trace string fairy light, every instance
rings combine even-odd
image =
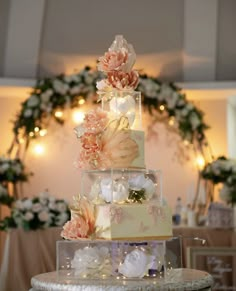
[[[162,111],[166,110],[165,109],[165,106],[164,105],[160,105],[159,109]]]
[[[39,135],[42,137],[44,137],[47,133],[47,129],[42,129],[39,131]]]
[[[60,119],[61,118],[63,117],[63,112],[60,110],[56,110],[58,111],[55,111],[54,115],[55,117]]]
[[[83,97],[79,99],[78,102],[79,105],[83,105],[85,103],[85,99]]]

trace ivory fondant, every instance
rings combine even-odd
[[[95,206],[97,237],[107,239],[161,239],[171,237],[172,235],[172,216],[170,208],[167,205],[163,206],[157,206],[151,203],[146,203],[142,204],[101,204]]]

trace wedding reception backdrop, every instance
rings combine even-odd
[[[14,138],[7,152],[0,160],[0,203],[11,207],[11,214],[1,221],[1,229],[5,230],[12,227],[22,227],[26,229],[35,229],[63,225],[69,217],[68,206],[64,200],[56,200],[46,191],[33,198],[26,198],[21,190],[21,184],[29,180],[33,174],[29,166],[25,166],[25,160],[29,146],[32,141],[39,140],[41,143],[35,145],[34,151],[40,155],[44,150],[42,144],[44,137],[51,134],[51,124],[56,123],[62,125],[67,122],[69,114],[72,114],[77,123],[83,121],[83,112],[81,108],[86,105],[90,107],[99,106],[96,95],[96,84],[102,77],[98,71],[89,67],[85,68],[74,75],[61,75],[51,78],[39,79],[33,88],[29,97],[22,103],[21,108],[14,118],[13,125]],[[209,126],[205,123],[204,114],[198,107],[188,100],[186,95],[173,83],[165,83],[142,72],[137,90],[141,91],[144,111],[150,116],[147,135],[155,135],[154,126],[158,123],[163,123],[169,132],[180,136],[179,144],[182,149],[178,154],[178,159],[185,158],[185,152],[191,151],[194,155],[197,162],[196,166],[199,174],[197,178],[191,207],[195,210],[198,202],[198,197],[201,179],[205,180],[204,186],[207,194],[205,208],[209,205],[210,201],[214,201],[214,184],[223,183],[222,194],[227,202],[232,203],[236,202],[236,164],[233,160],[222,157],[215,159],[205,133]],[[46,206],[45,210],[40,212],[41,207]]]

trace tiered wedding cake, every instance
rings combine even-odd
[[[97,83],[100,107],[87,113],[82,124],[76,128],[76,134],[80,142],[80,151],[79,164],[82,169],[81,192],[79,196],[74,199],[74,203],[71,209],[72,219],[63,227],[62,236],[68,240],[74,240],[78,243],[71,255],[70,267],[75,270],[74,274],[85,276],[94,276],[99,274],[102,268],[102,275],[122,275],[129,278],[140,277],[150,274],[150,270],[157,269],[158,246],[160,242],[172,236],[172,218],[170,209],[162,197],[161,172],[157,170],[149,170],[145,168],[144,151],[144,134],[142,130],[141,105],[141,93],[134,91],[138,84],[138,73],[133,68],[136,56],[132,46],[121,36],[117,36],[108,51],[98,62],[98,69],[103,72],[106,77]],[[137,264],[145,265],[142,271],[137,271]],[[59,270],[61,265],[59,261],[63,256],[61,248],[58,260]]]

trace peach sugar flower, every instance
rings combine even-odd
[[[81,238],[87,238],[92,235],[95,231],[95,222],[94,211],[92,205],[85,199],[75,197],[74,200],[74,204],[71,209],[71,220],[66,223],[63,227],[63,231],[61,232],[61,236],[65,238],[65,239],[74,240]]]
[[[122,68],[126,63],[128,59],[128,54],[127,50],[122,48],[122,49],[115,51],[110,51],[106,52],[104,56],[99,58],[98,61],[99,61],[98,66],[98,70],[105,72],[121,70]]]
[[[85,220],[82,216],[78,216],[75,218],[73,218],[69,221],[63,226],[63,231],[61,232],[61,236],[66,239],[71,240],[75,240],[79,238],[87,238],[88,236],[89,231],[89,227]]]
[[[114,120],[109,123],[106,113],[99,110],[95,110],[89,113],[89,116],[85,116],[85,124],[81,125],[85,128],[85,132],[80,136],[81,148],[80,152],[79,165],[81,167],[89,169],[104,169],[110,167],[129,167],[134,159],[138,156],[138,145],[130,136],[129,123],[127,117],[122,117],[118,120]],[[100,115],[103,117],[99,119]]]
[[[112,86],[114,88],[120,90],[124,90],[134,89],[137,87],[139,80],[139,76],[137,71],[133,70],[130,72],[126,73],[121,71],[117,71],[109,72],[107,75],[107,80],[108,84]]]

